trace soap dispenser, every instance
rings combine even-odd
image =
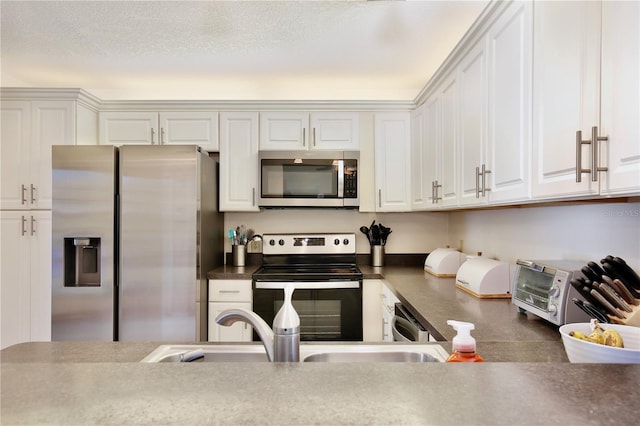
[[[469,332],[475,328],[473,323],[450,320],[446,322],[456,330],[457,334],[452,341],[452,354],[447,358],[446,362],[484,362],[483,358],[476,353],[476,342]]]
[[[300,333],[300,320],[298,315],[292,304],[292,296],[295,289],[294,284],[285,284],[284,289],[284,302],[281,308],[276,315],[273,322],[274,342],[274,359],[283,362],[299,362]]]

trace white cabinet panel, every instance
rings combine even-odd
[[[30,204],[28,192],[31,180],[30,175],[31,167],[29,166],[31,145],[31,107],[30,102],[16,101],[2,101],[1,106],[0,128],[1,132],[0,157],[0,191],[1,209],[28,209]]]
[[[0,273],[0,347],[4,348],[17,343],[32,341],[49,341],[51,337],[51,211],[8,211],[0,211],[0,229],[2,236],[0,244],[0,262],[2,266]]]
[[[252,310],[252,284],[251,280],[209,280],[209,297],[208,340],[219,342],[236,342],[251,341],[253,328],[250,325],[243,322],[237,322],[231,326],[221,326],[215,322],[215,318],[222,312],[226,310],[239,308],[243,309]]]
[[[533,170],[532,192],[534,198],[560,198],[598,194],[598,187],[587,177],[580,183],[576,183],[576,131],[583,130],[588,137],[591,127],[598,124],[600,64],[600,2],[547,2],[535,2],[534,35],[534,61]],[[582,161],[585,166],[590,160],[587,149],[583,149]]]
[[[531,81],[533,47],[532,42],[532,2],[514,2],[510,6],[492,27],[489,34],[489,126],[487,167],[492,171],[486,178],[486,185],[491,190],[488,196],[491,204],[515,201],[524,201],[530,199],[531,123]]]
[[[99,116],[99,143],[110,145],[147,144],[146,145],[158,144],[158,114],[155,112],[101,112]]]
[[[319,150],[350,150],[355,151],[359,150],[359,114],[351,112],[312,112],[310,119],[312,136],[312,149]]]
[[[411,204],[410,182],[411,178],[410,171],[411,167],[410,152],[410,113],[381,113],[375,115],[375,165],[377,200],[376,211],[410,211]]]
[[[1,185],[2,193],[1,208],[14,210],[29,209],[47,210],[51,208],[51,145],[75,144],[75,103],[71,101],[2,101],[2,111]]]
[[[622,2],[605,1],[602,5],[602,53],[601,122],[600,135],[608,135],[608,142],[601,143],[601,147],[608,147],[608,152],[602,149],[599,162],[607,165],[609,171],[599,173],[601,195],[614,195],[640,192],[640,34],[640,1]]]
[[[251,310],[252,306],[251,302],[209,302],[209,313],[208,336],[209,341],[216,342],[247,342],[252,341],[252,334],[253,328],[247,323],[239,321],[230,326],[222,326],[214,322],[216,317],[222,312],[228,309],[241,308]]]
[[[459,132],[460,172],[461,194],[460,205],[471,205],[486,204],[489,200],[482,195],[482,178],[478,178],[477,171],[481,171],[482,165],[486,165],[487,135],[487,112],[488,108],[487,89],[488,82],[486,45],[483,38],[464,59],[460,65],[458,78],[459,86]]]
[[[427,188],[431,188],[431,180],[427,180],[428,169],[431,161],[427,156],[428,149],[425,134],[425,111],[426,107],[424,104],[411,113],[411,206],[412,210],[424,210],[429,208],[431,204],[430,193]]]
[[[217,151],[219,147],[218,113],[210,111],[173,111],[160,113],[153,111],[144,112],[128,111],[109,111],[99,113],[99,143],[118,146],[133,144],[153,145],[160,144],[178,144],[197,145],[206,151]]]
[[[309,129],[309,113],[305,112],[264,112],[260,114],[260,150],[307,150],[309,147],[310,134]]]
[[[280,150],[284,151],[307,150],[331,150],[335,151],[350,150],[359,150],[359,113],[335,111],[319,112],[298,112],[294,111],[280,112],[260,112],[260,150]]]
[[[174,145],[198,145],[204,150],[210,152],[217,152],[219,149],[219,133],[218,112],[185,111],[183,112],[165,112],[159,114],[160,132],[160,143]]]
[[[258,174],[259,167],[258,160],[258,112],[222,112],[220,116],[220,211],[260,211],[257,204]]]

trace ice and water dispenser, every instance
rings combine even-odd
[[[100,260],[101,238],[85,237],[72,237],[68,238],[64,238],[64,287],[96,287],[101,285],[100,270]]]

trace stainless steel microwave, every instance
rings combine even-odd
[[[264,151],[259,154],[260,166],[260,180],[259,207],[341,207],[354,208],[359,206],[359,188],[358,169],[359,153],[350,151],[296,151],[292,152]]]

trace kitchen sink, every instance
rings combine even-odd
[[[444,362],[448,354],[440,345],[432,344],[390,343],[386,344],[350,343],[322,344],[309,343],[300,345],[300,361],[306,362]],[[255,344],[212,344],[190,345],[160,345],[140,362],[156,363],[161,362],[269,362],[263,344]]]

